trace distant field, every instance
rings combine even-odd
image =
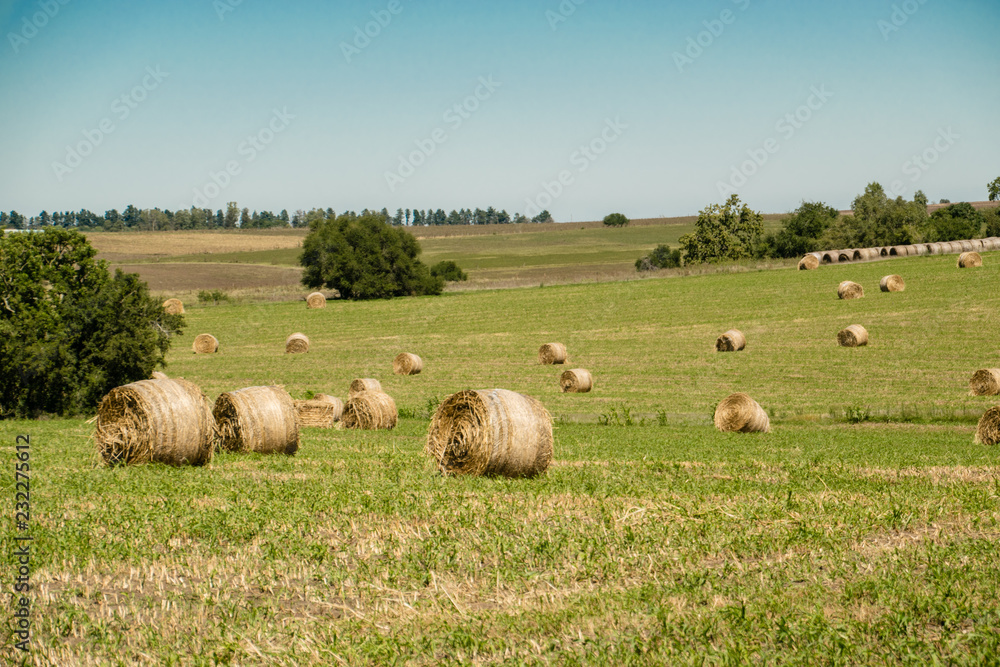
[[[967,382],[975,369],[1000,365],[1000,253],[986,253],[983,269],[959,270],[953,256],[929,256],[803,271],[788,269],[512,290],[488,290],[377,302],[334,302],[311,312],[301,303],[245,303],[188,309],[188,328],[170,351],[167,374],[197,382],[213,399],[222,391],[264,383],[280,383],[297,398],[318,390],[343,396],[352,377],[377,377],[405,416],[395,431],[377,433],[306,429],[295,457],[219,455],[205,468],[142,467],[110,470],[94,464],[89,425],[80,419],[0,422],[0,453],[12,462],[15,433],[32,434],[33,620],[36,664],[552,664],[994,664],[1000,652],[1000,449],[972,444],[976,418],[999,398],[969,396]],[[468,388],[502,387],[534,395],[555,415],[555,461],[546,475],[534,480],[442,479],[421,452],[431,410],[449,393]],[[748,391],[772,414],[773,434],[719,434],[709,421],[716,402],[732,391]],[[556,381],[567,366],[591,369],[597,385],[590,395],[562,395]],[[425,372],[411,378],[391,375],[391,358],[404,349],[424,357]],[[565,368],[536,364],[538,345],[564,341],[571,356]],[[748,334],[745,353],[716,354],[714,338],[732,326]],[[835,333],[856,322],[872,334],[868,348],[838,348]],[[219,355],[193,356],[189,342],[202,331],[220,338]],[[311,337],[309,354],[284,355],[283,339],[295,330]],[[840,302],[835,287],[846,278],[865,286],[865,299]],[[890,271],[906,278],[905,293],[880,294],[877,280]],[[0,549],[12,554],[14,525],[0,524]],[[0,477],[0,495],[13,499],[13,474]],[[0,560],[0,580],[13,581],[12,558]],[[0,663],[16,657],[4,635]]]

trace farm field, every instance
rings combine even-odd
[[[403,418],[394,432],[305,429],[295,457],[219,455],[204,469],[151,466],[111,470],[98,466],[85,421],[0,422],[0,450],[12,461],[15,434],[32,434],[35,664],[737,664],[995,664],[1000,651],[1000,524],[1000,450],[971,443],[977,417],[1000,398],[968,396],[968,379],[976,369],[1000,366],[1000,253],[985,253],[983,269],[958,270],[955,256],[914,257],[806,271],[774,270],[461,293],[369,303],[329,302],[323,311],[288,302],[188,307],[186,332],[171,349],[167,374],[197,382],[213,400],[224,391],[257,384],[280,383],[297,399],[321,391],[343,397],[351,378],[376,377],[396,400]],[[462,388],[508,388],[539,398],[555,417],[555,461],[546,475],[534,480],[442,479],[422,452],[430,412],[441,399]],[[771,414],[772,434],[722,435],[710,423],[715,404],[734,390],[748,392]],[[595,390],[582,396],[559,393],[559,372],[579,366],[594,373]],[[421,355],[426,369],[415,377],[392,376],[391,359],[402,350]],[[866,348],[838,348],[835,334],[849,324],[863,324],[872,338]],[[714,338],[733,326],[747,334],[746,352],[716,354]],[[537,365],[539,344],[565,342],[570,356],[566,367]],[[189,343],[201,332],[213,333],[222,345],[218,355],[194,356]],[[310,336],[309,354],[284,355],[284,339],[295,330]],[[865,286],[861,300],[838,301],[836,286],[847,278]],[[889,272],[905,277],[906,292],[880,294],[877,282]],[[11,554],[13,526],[4,523],[0,548]],[[5,498],[13,498],[12,474],[0,481]],[[9,557],[0,576],[12,580]],[[0,656],[13,656],[4,636]]]

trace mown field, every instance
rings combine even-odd
[[[1000,253],[989,253],[983,269],[958,270],[955,257],[918,257],[813,270],[745,271],[636,281],[473,292],[372,303],[333,302],[315,312],[296,302],[189,307],[187,330],[170,352],[167,373],[197,382],[213,399],[222,391],[263,383],[282,383],[295,398],[319,391],[341,395],[353,377],[379,377],[405,417],[395,431],[375,433],[306,429],[295,457],[218,455],[208,467],[183,469],[154,466],[110,470],[97,465],[85,421],[0,422],[0,449],[12,472],[15,434],[32,435],[33,664],[969,664],[997,664],[1000,653],[1000,525],[1000,451],[971,443],[977,416],[1000,399],[968,396],[967,380],[977,368],[1000,366]],[[538,397],[555,416],[555,461],[546,475],[534,480],[442,479],[421,451],[430,413],[439,400],[459,389],[504,387]],[[772,434],[722,435],[710,425],[713,406],[732,391],[748,391],[772,414]],[[559,369],[535,363],[540,343],[564,341],[573,367],[590,368],[597,384],[591,395],[559,394]],[[714,338],[732,326],[747,333],[748,350],[733,354],[714,353]],[[400,351],[416,352],[426,361],[421,376],[394,377],[390,361]],[[839,349],[835,333],[854,322],[869,328],[868,348]],[[194,356],[189,343],[201,331],[220,338],[219,355]],[[306,355],[284,355],[284,338],[295,330],[308,334],[313,346]],[[846,278],[864,285],[865,299],[838,301],[835,287]],[[877,280],[889,272],[906,278],[906,292],[882,294]],[[8,520],[1,531],[3,554],[12,554],[13,524]],[[13,515],[13,472],[0,483]],[[9,588],[13,561],[5,556],[1,578]],[[0,660],[17,660],[5,635]]]

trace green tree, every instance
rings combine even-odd
[[[796,211],[782,220],[782,228],[776,233],[765,235],[761,255],[782,258],[798,257],[811,252],[822,249],[820,239],[839,217],[839,211],[821,202],[803,202]]]
[[[228,202],[225,214],[224,214],[222,226],[227,229],[231,229],[235,228],[240,216],[240,210],[236,202]]]
[[[315,220],[310,223],[310,231],[304,241],[300,262],[304,269],[302,281],[305,286],[315,289],[325,287],[337,289],[344,298],[360,300],[412,295],[439,294],[443,288],[444,280],[431,274],[427,267],[418,258],[420,247],[416,239],[404,229],[387,224],[380,213],[370,213],[360,217],[350,214],[344,214],[334,219]]]
[[[549,211],[547,210],[543,210],[537,215],[532,218],[530,222],[537,223],[548,223],[554,221]]]
[[[841,218],[840,223],[831,229],[823,244],[830,247],[849,248],[911,244],[918,241],[926,233],[928,220],[926,198],[918,191],[913,202],[899,197],[891,200],[879,183],[871,183],[866,188],[865,192],[855,198],[852,205],[853,214]]]
[[[635,266],[637,271],[651,271],[656,269],[671,268],[676,268],[682,266],[682,254],[680,249],[671,250],[670,245],[658,245],[650,254],[637,260]]]
[[[158,300],[151,298],[146,285],[136,275],[117,271],[112,277],[103,261],[95,261],[96,251],[79,232],[48,228],[42,233],[5,235],[0,241],[0,417],[31,417],[46,413],[66,415],[94,410],[102,396],[115,387],[148,377],[158,364],[162,365],[172,337],[183,329],[183,316],[166,314]]]
[[[989,201],[995,201],[1000,200],[1000,176],[990,183],[989,182],[988,187]]]
[[[444,260],[435,264],[429,269],[432,276],[439,277],[446,281],[450,282],[467,281],[468,276],[460,267],[456,262],[449,260]]]
[[[603,225],[610,227],[623,227],[628,225],[630,221],[626,216],[620,213],[613,213],[606,216],[603,220]]]
[[[983,215],[967,202],[961,202],[936,211],[930,216],[926,240],[930,242],[943,242],[970,239],[978,237],[982,228],[984,221]]]
[[[741,204],[739,196],[734,194],[723,205],[713,204],[700,211],[694,232],[678,239],[684,251],[684,258],[687,263],[693,263],[745,259],[751,257],[763,232],[763,217],[761,213],[753,211],[745,204]]]

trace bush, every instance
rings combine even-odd
[[[202,290],[198,292],[197,298],[200,303],[211,303],[214,305],[225,302],[231,302],[232,300],[230,296],[225,292],[221,290]]]
[[[681,237],[680,242],[684,250],[685,263],[748,259],[756,252],[763,230],[763,216],[758,212],[753,211],[734,194],[722,205],[713,204],[700,211],[694,232]]]
[[[762,248],[755,254],[759,256],[786,258],[800,257],[808,253],[823,249],[820,239],[824,234],[838,219],[839,211],[820,202],[803,202],[797,210],[788,217],[782,220],[782,229],[774,234],[769,234],[764,237]]]
[[[446,281],[453,282],[464,281],[468,281],[468,275],[453,261],[449,260],[445,260],[437,263],[430,268],[430,272],[432,276],[439,277]]]
[[[635,266],[637,271],[649,271],[657,269],[673,268],[677,268],[681,266],[682,254],[680,249],[671,250],[670,245],[659,245],[648,255],[637,260]]]
[[[432,276],[426,265],[417,259],[420,249],[417,240],[404,229],[388,225],[380,214],[370,213],[359,217],[353,214],[344,214],[334,219],[313,220],[310,224],[310,231],[304,242],[300,263],[304,268],[302,283],[312,289],[326,287],[338,290],[343,298],[360,300],[412,295],[441,294],[445,280],[437,276]]]
[[[172,336],[180,332],[184,324],[183,315],[166,315],[160,302],[149,295],[148,286],[135,275],[116,271],[113,277],[84,236],[74,231],[50,229],[40,233],[9,234],[0,239],[0,417],[36,417],[43,413],[69,415],[93,411],[103,396],[112,388],[149,377],[158,364],[162,364]]]
[[[983,215],[967,202],[961,202],[936,211],[931,215],[928,224],[926,239],[930,242],[943,242],[970,239],[978,237],[982,228],[984,220]]]
[[[1000,237],[1000,207],[987,210],[984,214],[985,222],[984,237]]]
[[[620,213],[611,213],[603,219],[603,225],[611,227],[623,227],[628,225],[630,221],[626,216]]]

